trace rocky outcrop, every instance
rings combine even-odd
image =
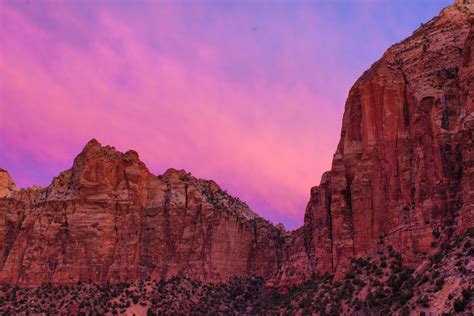
[[[305,252],[315,272],[335,272],[341,276],[352,257],[359,257],[372,253],[377,249],[391,245],[404,256],[405,264],[415,265],[425,258],[435,240],[473,226],[474,216],[474,111],[474,46],[473,5],[468,1],[459,1],[442,11],[440,15],[419,28],[412,36],[387,50],[383,57],[359,78],[350,91],[345,107],[340,142],[333,159],[331,170],[323,175],[320,185],[312,189],[305,216]],[[286,266],[281,275],[288,273]]]
[[[4,198],[7,197],[11,194],[17,190],[16,186],[9,173],[5,170],[1,168],[0,169],[0,198]]]
[[[222,191],[215,182],[197,179],[184,171],[170,169],[158,177],[151,174],[133,150],[123,154],[108,146],[102,147],[97,141],[91,140],[75,160],[72,168],[57,176],[48,187],[16,191],[0,201],[0,244],[2,256],[0,262],[0,282],[27,286],[34,286],[47,282],[66,284],[89,280],[98,283],[141,280],[149,277],[153,279],[166,279],[177,274],[184,274],[195,279],[206,281],[224,280],[231,276],[239,276],[251,274],[268,277],[275,273],[279,264],[280,231],[251,211],[246,204]]]

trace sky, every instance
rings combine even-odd
[[[282,222],[289,230],[301,226],[311,187],[319,184],[322,173],[329,169],[339,138],[345,99],[352,84],[391,45],[400,41],[452,2],[439,0],[343,1],[302,0],[176,1],[62,1],[0,1],[0,167],[9,171],[18,186],[49,185],[53,176],[71,167],[73,159],[90,139],[95,138],[104,145],[112,145],[122,152],[133,148],[154,174],[160,174],[169,168],[184,169],[198,177],[215,180],[223,189],[247,202],[254,211],[275,224]]]

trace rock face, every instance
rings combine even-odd
[[[110,147],[102,147],[97,141],[91,140],[75,160],[72,168],[62,173],[46,188],[19,190],[0,200],[0,250],[3,255],[0,261],[0,281],[23,286],[34,286],[47,282],[65,284],[91,280],[97,283],[140,280],[149,277],[156,279],[168,278],[179,273],[204,281],[219,281],[234,276],[253,274],[268,277],[275,273],[279,264],[280,231],[251,211],[246,204],[222,191],[215,182],[197,179],[185,172],[172,169],[157,177],[151,174],[133,150],[123,154]]]
[[[0,169],[0,198],[4,198],[8,196],[17,190],[16,186],[9,173],[5,170],[1,168]]]
[[[406,264],[415,265],[425,258],[436,238],[472,227],[474,223],[474,48],[473,4],[464,1],[459,1],[442,11],[440,15],[419,28],[412,36],[387,50],[383,57],[359,78],[350,91],[345,107],[340,142],[334,155],[331,170],[323,175],[320,185],[312,189],[305,216],[304,252],[313,272],[331,272],[342,273],[352,257],[359,257],[372,253],[379,248],[391,245],[403,255]],[[295,274],[285,267],[282,274]]]
[[[111,147],[102,147],[95,139],[88,143],[71,168],[57,176],[48,187],[17,190],[9,174],[0,168],[0,282],[30,286],[49,282],[64,284],[90,280],[98,283],[168,278],[180,273],[201,281],[221,281],[233,276],[257,275],[269,279],[268,284],[298,284],[313,274],[334,273],[339,277],[346,271],[352,257],[364,257],[390,245],[403,256],[404,264],[415,267],[427,257],[434,242],[462,233],[474,225],[474,42],[473,5],[468,1],[458,1],[413,33],[411,37],[387,50],[383,57],[359,78],[350,91],[346,104],[340,141],[330,170],[323,175],[319,186],[312,188],[303,227],[289,233],[281,226],[275,227],[252,212],[246,204],[222,191],[215,182],[197,179],[185,172],[172,169],[157,177],[151,174],[133,150],[122,154]]]

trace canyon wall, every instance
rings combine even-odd
[[[473,5],[459,1],[442,11],[440,15],[422,26],[407,39],[393,46],[359,78],[350,91],[346,102],[340,141],[333,158],[331,170],[323,175],[320,186],[312,188],[305,216],[305,252],[313,271],[342,273],[352,257],[364,256],[390,244],[403,254],[406,264],[415,265],[425,258],[434,241],[473,226],[474,220],[474,86],[474,48]]]
[[[197,179],[185,172],[172,169],[157,177],[151,174],[134,151],[120,153],[112,147],[102,147],[97,141],[91,140],[75,160],[73,167],[57,176],[48,187],[17,190],[6,172],[0,173],[1,192],[8,192],[0,201],[0,282],[30,286],[50,282],[58,284],[71,284],[80,281],[91,281],[99,283],[140,280],[148,278],[165,279],[180,273],[204,281],[221,281],[233,276],[254,274],[268,278],[277,271],[280,257],[281,231],[252,212],[246,204],[222,191],[215,182]]]

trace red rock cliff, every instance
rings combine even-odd
[[[48,187],[17,190],[8,173],[0,171],[0,282],[32,286],[46,282],[71,283],[81,280],[103,283],[108,281],[167,278],[180,272],[204,281],[219,281],[235,275],[257,274],[284,283],[299,283],[311,274],[329,272],[343,273],[351,257],[364,256],[390,244],[402,254],[406,264],[414,266],[425,258],[435,240],[459,233],[474,225],[474,46],[473,5],[459,0],[416,31],[412,36],[387,50],[383,57],[359,78],[350,91],[346,104],[340,141],[330,170],[323,175],[320,186],[312,188],[303,227],[293,232],[284,232],[254,214],[245,204],[223,192],[216,183],[194,178],[185,172],[171,169],[161,176],[153,176],[132,150],[124,154],[91,140],[75,160],[72,168],[60,174]]]
[[[320,185],[312,189],[305,216],[304,243],[300,243],[311,271],[323,272],[330,271],[341,273],[351,257],[369,254],[378,248],[392,245],[403,254],[407,264],[415,264],[424,258],[437,236],[459,232],[474,225],[474,49],[473,4],[459,1],[442,11],[440,15],[422,26],[407,39],[387,50],[383,57],[359,78],[350,91],[346,103],[340,141],[333,159],[331,170],[323,175]],[[294,274],[291,265],[285,273]]]
[[[251,211],[246,204],[222,191],[215,182],[197,179],[185,172],[172,169],[157,177],[151,174],[133,150],[123,154],[110,147],[103,147],[93,139],[75,160],[73,167],[54,178],[50,186],[17,191],[9,190],[9,195],[0,200],[0,250],[3,255],[0,259],[0,281],[25,286],[33,286],[43,283],[71,283],[90,280],[99,283],[119,281],[132,281],[149,277],[156,279],[167,278],[181,272],[199,280],[212,281],[224,280],[229,277],[253,274],[268,277],[275,273],[278,267],[280,231]],[[7,185],[11,187],[12,181],[3,181]]]

